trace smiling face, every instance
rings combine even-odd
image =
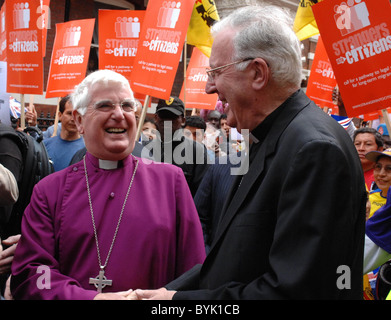
[[[132,152],[135,144],[136,128],[135,112],[125,112],[117,105],[125,100],[132,99],[132,95],[129,90],[119,85],[111,85],[107,86],[97,83],[90,89],[89,96],[92,97],[84,116],[81,116],[77,111],[73,111],[75,121],[79,131],[83,135],[86,147],[91,154],[100,159],[107,160],[122,160]],[[113,110],[104,112],[94,107],[98,101],[110,101],[116,105]]]
[[[388,189],[390,188],[391,184],[391,158],[386,156],[381,156],[377,161],[374,168],[374,179],[378,188],[382,190],[382,194],[385,198],[387,195]]]
[[[240,110],[243,106],[241,100],[244,93],[243,88],[246,82],[240,77],[244,75],[240,72],[236,71],[235,66],[233,65],[215,71],[213,82],[209,79],[206,85],[206,93],[217,93],[224,106],[224,111],[227,115],[227,121],[230,126],[237,127],[240,114]],[[209,61],[211,69],[228,64],[232,62],[233,47],[232,38],[235,33],[232,29],[228,31],[219,33],[214,40],[211,57]]]

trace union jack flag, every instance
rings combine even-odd
[[[20,118],[21,114],[21,103],[14,98],[12,97],[10,97],[10,115],[15,118],[17,119]],[[25,108],[25,112],[27,112],[27,108]]]
[[[352,118],[344,117],[343,116],[331,115],[345,130],[347,130],[351,122],[352,122]]]

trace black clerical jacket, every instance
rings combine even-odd
[[[228,197],[211,250],[202,266],[197,266],[165,287],[178,291],[173,299],[363,299],[362,283],[365,212],[366,194],[362,169],[356,150],[349,136],[339,124],[308,99],[302,91],[298,91],[286,101],[260,144],[252,149],[252,161],[247,174],[236,179]]]

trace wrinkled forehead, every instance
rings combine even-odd
[[[234,50],[234,46],[233,39],[236,33],[236,31],[230,28],[226,28],[223,32],[219,32],[216,36],[213,43],[212,48],[211,55],[209,60],[211,68],[216,67],[231,61],[235,54]]]
[[[118,98],[123,99],[128,99],[134,101],[133,93],[130,89],[130,87],[125,84],[118,82],[114,82],[100,82],[92,84],[91,85],[88,92],[89,104],[94,102],[98,100],[118,100]]]

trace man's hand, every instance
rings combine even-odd
[[[27,113],[26,111],[25,116],[26,122],[27,122],[29,126],[36,126],[37,122],[37,112],[34,105],[32,105],[27,107]]]
[[[135,294],[136,294],[138,300],[172,300],[173,295],[177,292],[175,291],[168,291],[168,290],[164,288],[159,288],[161,289],[153,290],[143,290],[139,289],[135,290]]]
[[[134,300],[136,299],[131,299],[131,294],[135,292],[131,289],[127,290],[129,291],[113,292],[105,293],[101,293],[97,294],[94,298],[94,300]]]
[[[11,269],[11,265],[13,260],[16,247],[21,235],[20,234],[18,235],[10,236],[10,237],[2,241],[3,246],[4,245],[9,246],[7,249],[0,251],[0,274],[5,274],[10,273]]]

